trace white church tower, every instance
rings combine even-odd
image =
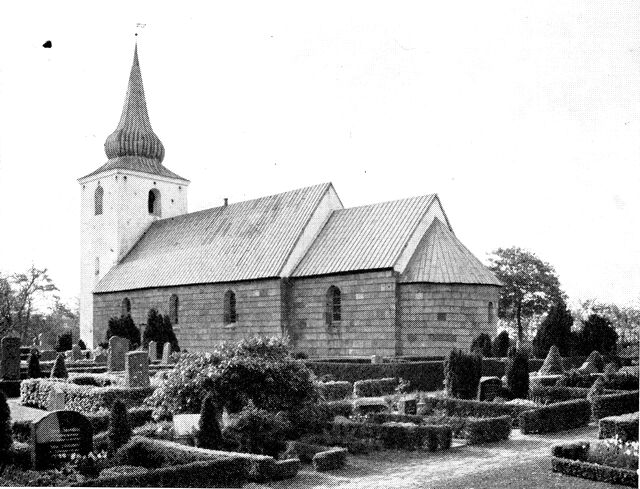
[[[81,266],[80,321],[81,337],[88,346],[95,345],[104,339],[93,337],[93,290],[102,277],[127,254],[153,221],[187,213],[187,189],[189,181],[172,172],[162,165],[165,153],[164,146],[152,129],[148,115],[136,45],[122,114],[117,128],[105,141],[105,152],[109,160],[98,169],[78,180],[81,186]]]

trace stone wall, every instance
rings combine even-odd
[[[391,355],[395,354],[396,304],[396,278],[391,270],[385,271],[370,272],[292,279],[290,285],[289,323],[288,329],[296,350],[304,351],[310,356]],[[326,293],[332,284],[341,290],[342,320],[334,326],[328,326],[326,319]]]
[[[446,356],[454,347],[468,351],[472,341],[479,333],[486,332],[493,338],[497,330],[497,310],[500,288],[495,286],[451,284],[404,284],[399,284],[399,321],[401,325],[402,351],[404,355],[437,356]],[[490,319],[489,302],[494,308]]]

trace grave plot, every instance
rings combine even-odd
[[[75,455],[88,455],[93,449],[93,429],[88,419],[79,413],[72,411],[57,411],[43,417],[32,425],[32,431],[30,443],[32,468],[41,469],[53,467],[71,459]]]

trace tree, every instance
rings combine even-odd
[[[504,330],[498,334],[494,340],[492,346],[492,352],[494,357],[506,357],[507,355],[510,344],[509,334]]]
[[[160,354],[164,343],[170,343],[172,352],[180,352],[178,341],[172,326],[171,320],[168,315],[161,315],[154,309],[150,309],[147,318],[147,326],[144,333],[144,345],[146,348],[151,340],[157,342],[158,354]]]
[[[130,349],[134,349],[140,345],[140,332],[130,315],[123,315],[118,318],[113,317],[109,319],[107,330],[105,336],[107,343],[112,336],[117,336],[129,339],[130,345]]]
[[[55,348],[56,352],[64,352],[72,349],[73,345],[72,333],[69,331],[58,336],[57,340],[57,344]]]
[[[40,356],[38,348],[32,348],[29,355],[28,360],[28,378],[38,378],[42,377],[42,372],[39,359]]]
[[[51,371],[51,378],[59,378],[64,379],[68,378],[68,373],[65,362],[65,357],[64,353],[59,353],[57,357],[53,367]]]
[[[445,385],[447,395],[464,399],[473,399],[476,397],[482,369],[482,359],[480,355],[476,354],[467,354],[459,350],[452,350],[444,365]]]
[[[491,357],[492,347],[491,340],[490,336],[486,333],[481,333],[473,340],[470,349],[471,352],[479,353],[484,357]]]
[[[129,441],[132,435],[132,430],[129,421],[126,405],[120,400],[116,400],[111,407],[109,420],[108,437],[111,447],[114,452],[123,445]]]
[[[205,398],[202,404],[201,413],[199,423],[199,429],[196,436],[196,446],[202,448],[214,450],[219,450],[222,446],[223,442],[221,429],[218,420],[218,414],[222,409],[218,406],[212,393],[209,393]]]
[[[545,357],[552,345],[556,344],[562,356],[568,356],[570,348],[570,338],[571,328],[573,324],[573,317],[563,301],[552,306],[549,312],[539,327],[533,342],[534,355],[539,358]]]
[[[81,339],[79,339],[77,343],[81,350],[86,350],[87,348],[85,342]]]
[[[6,460],[6,455],[12,444],[12,436],[11,413],[7,401],[7,399],[3,391],[0,391],[0,454],[3,460]]]
[[[170,343],[172,352],[180,352],[178,341],[174,331],[172,325],[170,318],[167,314],[162,317],[161,340],[160,344],[163,344],[167,342]]]
[[[585,320],[592,314],[596,314],[606,317],[611,323],[618,334],[619,343],[624,346],[633,345],[637,345],[640,340],[640,302],[636,305],[619,306],[615,304],[602,302],[594,299],[589,299],[582,302],[574,312],[577,318]]]
[[[596,314],[591,314],[588,319],[584,322],[584,326],[580,334],[580,342],[583,353],[595,350],[603,354],[615,354],[618,335],[607,318]]]
[[[501,292],[498,310],[498,317],[517,321],[518,341],[523,341],[523,331],[522,320],[547,311],[551,305],[564,299],[564,294],[560,288],[559,280],[553,267],[540,259],[535,254],[517,247],[505,248],[499,248],[493,252],[494,256],[490,260],[490,268],[504,285]]]
[[[525,399],[528,397],[529,385],[529,373],[528,358],[526,353],[517,349],[508,359],[505,368],[505,372],[507,388],[515,398]]]

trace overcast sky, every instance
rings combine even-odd
[[[221,205],[225,196],[234,202],[331,180],[346,207],[437,192],[458,237],[484,262],[492,249],[516,245],[530,250],[554,266],[571,300],[592,298],[627,304],[640,298],[640,1],[509,1],[497,2],[205,2],[82,2],[2,3],[0,15],[0,270],[10,273],[30,266],[47,267],[65,299],[79,294],[79,178],[106,162],[103,144],[119,120],[133,54],[134,34],[138,30],[140,60],[152,125],[166,147],[165,166],[192,181],[189,191],[190,211]],[[49,39],[53,48],[41,47]]]

